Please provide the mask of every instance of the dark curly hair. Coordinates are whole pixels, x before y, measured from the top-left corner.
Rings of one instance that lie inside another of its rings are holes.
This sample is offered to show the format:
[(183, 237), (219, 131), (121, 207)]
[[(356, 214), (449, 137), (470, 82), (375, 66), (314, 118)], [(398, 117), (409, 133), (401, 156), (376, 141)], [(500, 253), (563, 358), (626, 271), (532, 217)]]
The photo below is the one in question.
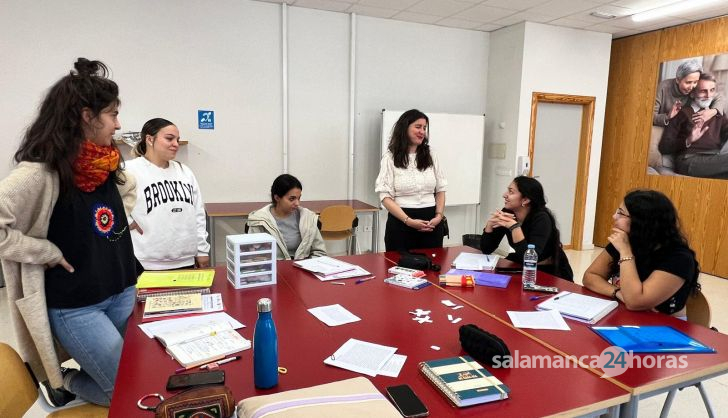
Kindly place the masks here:
[[(408, 149), (410, 143), (407, 131), (410, 125), (420, 119), (425, 119), (429, 128), (429, 118), (422, 112), (416, 109), (411, 109), (402, 114), (394, 126), (388, 147), (388, 149), (392, 154), (395, 167), (403, 169), (407, 167), (409, 163)], [(417, 170), (423, 171), (430, 167), (434, 164), (430, 153), (429, 140), (429, 135), (426, 135), (421, 145), (417, 146), (416, 155)]]
[[(661, 248), (667, 248), (675, 246), (687, 247), (695, 260), (695, 275), (689, 284), (692, 292), (696, 291), (701, 287), (698, 283), (699, 265), (695, 257), (695, 253), (689, 246), (687, 240), (681, 231), (678, 214), (673, 204), (667, 196), (660, 192), (653, 190), (635, 190), (628, 192), (624, 199), (625, 206), (629, 213), (630, 223), (629, 241), (635, 259), (641, 264), (649, 264), (655, 251)], [(612, 269), (616, 271), (617, 266), (613, 264)]]
[[(84, 109), (89, 109), (94, 117), (99, 115), (107, 106), (120, 104), (118, 85), (108, 78), (109, 70), (101, 61), (92, 61), (79, 57), (74, 66), (75, 70), (58, 80), (50, 89), (41, 104), (38, 115), (28, 128), (14, 158), (16, 162), (24, 161), (44, 163), (59, 174), (61, 192), (66, 193), (74, 187), (74, 178), (72, 166), (79, 153), (81, 143), (85, 140), (83, 130), (82, 113)], [(117, 184), (123, 184), (124, 180), (120, 167), (114, 175)]]

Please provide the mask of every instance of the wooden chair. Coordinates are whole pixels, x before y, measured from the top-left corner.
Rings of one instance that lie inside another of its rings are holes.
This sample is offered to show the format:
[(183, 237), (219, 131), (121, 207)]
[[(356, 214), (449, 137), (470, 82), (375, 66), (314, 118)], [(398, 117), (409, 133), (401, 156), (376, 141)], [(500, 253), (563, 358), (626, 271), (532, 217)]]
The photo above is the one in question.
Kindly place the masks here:
[[(698, 293), (689, 296), (686, 305), (687, 321), (710, 329), (711, 313), (709, 303), (701, 291), (696, 292)], [(687, 386), (676, 389), (672, 389), (668, 394), (660, 414), (660, 418), (667, 418), (673, 400), (678, 390), (684, 390)], [(715, 415), (702, 382), (698, 382), (696, 385), (690, 385), (697, 388), (702, 398), (709, 417), (713, 418)]]
[(356, 238), (355, 229), (358, 225), (358, 219), (354, 211), (353, 207), (346, 205), (335, 205), (324, 208), (321, 212), (319, 218), (321, 234), (324, 240), (347, 240), (347, 254), (356, 253)]
[(44, 396), (40, 391), (36, 381), (28, 367), (12, 347), (4, 343), (0, 343), (0, 364), (4, 375), (0, 381), (0, 417), (7, 418), (22, 418), (38, 399), (43, 410), (49, 413), (48, 418), (69, 418), (73, 417), (94, 418), (104, 418), (108, 416), (108, 408), (89, 404), (84, 404), (60, 408), (55, 408), (48, 404)]

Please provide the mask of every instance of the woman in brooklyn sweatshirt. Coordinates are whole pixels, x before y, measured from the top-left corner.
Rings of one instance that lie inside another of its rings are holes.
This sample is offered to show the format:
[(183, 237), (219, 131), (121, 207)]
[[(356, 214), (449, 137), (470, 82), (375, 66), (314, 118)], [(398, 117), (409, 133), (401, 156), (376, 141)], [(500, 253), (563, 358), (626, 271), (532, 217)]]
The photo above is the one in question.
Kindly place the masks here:
[(137, 180), (137, 201), (130, 220), (134, 250), (136, 256), (146, 270), (164, 270), (197, 267), (204, 268), (209, 266), (209, 257), (210, 245), (207, 240), (207, 236), (204, 205), (197, 181), (190, 168), (174, 160), (179, 146), (180, 135), (177, 127), (170, 121), (160, 118), (155, 118), (146, 122), (141, 131), (141, 140), (134, 150), (138, 157), (126, 163), (126, 170), (134, 174)]

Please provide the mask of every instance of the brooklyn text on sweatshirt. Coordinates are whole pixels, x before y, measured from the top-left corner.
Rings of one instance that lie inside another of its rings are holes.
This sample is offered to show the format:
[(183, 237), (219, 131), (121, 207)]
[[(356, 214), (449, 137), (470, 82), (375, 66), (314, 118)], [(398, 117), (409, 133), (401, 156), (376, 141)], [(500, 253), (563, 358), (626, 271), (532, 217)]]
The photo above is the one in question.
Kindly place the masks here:
[(192, 184), (179, 181), (171, 181), (166, 180), (153, 183), (144, 188), (144, 193), (146, 205), (146, 213), (150, 213), (155, 208), (161, 204), (169, 202), (184, 202), (194, 206), (194, 188)]

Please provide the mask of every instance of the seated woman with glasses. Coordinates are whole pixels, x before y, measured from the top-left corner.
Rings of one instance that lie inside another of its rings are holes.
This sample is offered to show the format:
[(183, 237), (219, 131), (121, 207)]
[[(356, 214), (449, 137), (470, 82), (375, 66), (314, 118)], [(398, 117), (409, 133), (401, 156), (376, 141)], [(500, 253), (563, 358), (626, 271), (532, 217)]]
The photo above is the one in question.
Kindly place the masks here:
[(698, 263), (679, 227), (679, 220), (672, 202), (662, 193), (652, 190), (635, 190), (627, 194), (613, 216), (613, 227), (608, 239), (610, 243), (585, 272), (583, 280), (583, 285), (594, 292), (620, 300), (629, 310), (653, 310), (686, 319), (686, 302), (689, 295), (699, 290), (698, 275)]

